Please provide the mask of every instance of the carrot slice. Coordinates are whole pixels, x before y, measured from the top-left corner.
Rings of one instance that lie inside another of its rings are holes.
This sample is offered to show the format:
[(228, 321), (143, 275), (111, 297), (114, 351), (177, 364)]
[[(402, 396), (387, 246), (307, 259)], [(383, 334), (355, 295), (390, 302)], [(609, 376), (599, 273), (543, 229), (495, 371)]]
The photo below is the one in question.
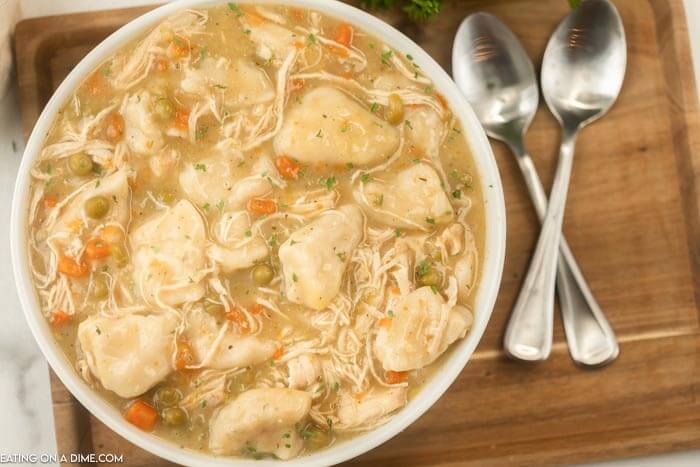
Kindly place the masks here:
[(48, 194), (44, 196), (43, 201), (44, 206), (48, 208), (52, 208), (56, 206), (58, 202), (58, 198), (54, 195)]
[(169, 46), (167, 51), (170, 56), (176, 58), (182, 58), (187, 56), (190, 52), (190, 46), (180, 38), (177, 38), (171, 42)]
[(55, 327), (59, 327), (71, 321), (71, 316), (64, 312), (60, 310), (56, 310), (50, 315), (49, 322)]
[(378, 323), (380, 327), (384, 328), (388, 328), (391, 327), (392, 322), (391, 318), (386, 317), (381, 319), (380, 319)]
[(408, 379), (408, 372), (387, 371), (385, 374), (385, 377), (388, 384), (396, 384), (406, 382)]
[(231, 310), (225, 313), (225, 318), (228, 320), (233, 322), (237, 325), (241, 332), (247, 332), (249, 329), (249, 324), (247, 319), (245, 315), (239, 307), (235, 306)]
[(274, 360), (277, 360), (281, 358), (284, 354), (285, 353), (285, 349), (283, 347), (279, 347), (272, 356), (273, 361)]
[(156, 59), (155, 64), (156, 70), (161, 71), (166, 71), (168, 68), (168, 61), (163, 58), (160, 58)]
[(110, 143), (115, 143), (122, 139), (123, 134), (125, 125), (124, 118), (118, 112), (114, 111), (107, 115), (105, 118), (103, 129), (103, 135)]
[(266, 20), (265, 18), (254, 11), (250, 8), (242, 8), (246, 19), (251, 25), (256, 26), (263, 24)]
[(118, 227), (113, 225), (109, 225), (102, 228), (100, 232), (100, 238), (108, 243), (117, 243), (121, 242), (124, 236), (123, 231)]
[(336, 32), (335, 41), (345, 46), (346, 47), (350, 47), (353, 37), (353, 29), (350, 25), (346, 24), (341, 24)]
[(130, 405), (125, 414), (125, 419), (142, 430), (147, 431), (151, 431), (154, 427), (157, 421), (158, 415), (154, 407), (139, 399)]
[(70, 277), (77, 278), (81, 278), (86, 276), (89, 272), (89, 268), (83, 263), (78, 263), (72, 259), (65, 256), (61, 256), (58, 261), (58, 271)]
[(90, 239), (87, 243), (85, 252), (87, 257), (91, 259), (100, 259), (108, 257), (111, 253), (110, 249), (109, 244), (105, 242), (102, 238), (95, 237)]
[(176, 128), (183, 130), (187, 130), (189, 126), (189, 110), (179, 107), (175, 109), (174, 120), (174, 124)]
[(305, 84), (305, 80), (300, 78), (294, 78), (290, 80), (289, 85), (289, 90), (290, 92), (294, 92), (299, 90), (303, 88)]
[(292, 159), (288, 157), (283, 155), (276, 158), (275, 163), (278, 170), (282, 176), (288, 179), (297, 179), (301, 166), (297, 162)]
[(257, 303), (253, 304), (249, 308), (250, 313), (256, 315), (261, 314), (265, 314), (266, 310), (264, 306)]
[(97, 96), (101, 94), (107, 83), (103, 75), (98, 71), (96, 71), (85, 81), (81, 87), (83, 89), (91, 96)]
[(277, 210), (277, 205), (275, 201), (271, 199), (263, 198), (259, 198), (255, 197), (248, 200), (247, 206), (247, 210), (253, 214), (258, 216), (265, 215), (274, 214)]
[(191, 346), (185, 341), (177, 341), (177, 350), (175, 362), (175, 366), (177, 370), (183, 370), (189, 365), (193, 364), (195, 360), (194, 353)]

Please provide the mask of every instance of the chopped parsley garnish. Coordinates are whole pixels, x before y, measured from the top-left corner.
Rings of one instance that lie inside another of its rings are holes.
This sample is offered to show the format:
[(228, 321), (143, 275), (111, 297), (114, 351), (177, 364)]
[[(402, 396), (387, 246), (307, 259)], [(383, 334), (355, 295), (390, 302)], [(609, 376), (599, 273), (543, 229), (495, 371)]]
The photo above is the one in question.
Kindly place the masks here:
[(335, 176), (331, 176), (327, 178), (321, 178), (320, 180), (320, 184), (325, 186), (330, 191), (337, 182), (337, 180)]
[(412, 130), (413, 128), (412, 124), (410, 120), (405, 120), (405, 122), (404, 122), (407, 127)]
[(344, 262), (346, 259), (346, 253), (342, 252), (338, 252), (340, 253), (336, 253), (337, 257), (342, 261)]
[(228, 4), (228, 8), (235, 13), (236, 13), (236, 16), (239, 17), (243, 16), (244, 13), (241, 11), (237, 4), (229, 2)]
[(370, 107), (370, 111), (373, 113), (376, 113), (378, 111), (379, 107), (378, 103), (374, 102), (373, 102)]
[(394, 316), (394, 312), (391, 310), (387, 310), (387, 316), (391, 318), (395, 317)]
[(200, 140), (204, 138), (209, 129), (209, 127), (205, 125), (196, 130), (195, 134), (195, 138), (196, 140)]
[(245, 232), (245, 236), (247, 237), (251, 237), (252, 235), (252, 234), (251, 230), (246, 230)]
[(382, 206), (383, 205), (384, 195), (382, 194), (378, 195), (377, 194), (374, 198), (373, 204), (378, 207)]
[(370, 178), (370, 175), (366, 173), (362, 173), (360, 177), (361, 182), (364, 183), (368, 182)]
[(393, 51), (391, 49), (381, 53), (381, 60), (382, 64), (387, 65), (387, 66), (391, 64), (390, 60), (393, 55)]
[(398, 239), (399, 238), (403, 235), (403, 233), (400, 229), (396, 229), (395, 231), (395, 235)]
[(298, 282), (298, 277), (295, 272), (294, 274), (293, 272), (292, 276), (292, 280), (295, 282)]
[(422, 260), (416, 267), (416, 274), (418, 277), (422, 277), (430, 271), (431, 266), (430, 262), (426, 260)]
[(427, 224), (435, 225), (435, 220), (432, 218), (428, 217), (427, 216), (425, 220)]
[(461, 192), (458, 188), (456, 191), (455, 189), (452, 193), (453, 198), (458, 199), (462, 198), (461, 197)]
[(322, 132), (320, 128), (315, 136), (318, 138), (322, 138)]
[(206, 164), (198, 163), (194, 165), (195, 170), (206, 172), (207, 170)]
[(347, 161), (346, 166), (349, 170), (352, 170), (354, 168), (354, 164), (352, 162), (348, 162)]
[(314, 45), (318, 42), (317, 41), (315, 34), (311, 33), (307, 35), (307, 44), (310, 45)]
[(219, 211), (219, 212), (223, 212), (224, 206), (224, 201), (222, 200), (220, 200), (217, 204), (216, 206)]

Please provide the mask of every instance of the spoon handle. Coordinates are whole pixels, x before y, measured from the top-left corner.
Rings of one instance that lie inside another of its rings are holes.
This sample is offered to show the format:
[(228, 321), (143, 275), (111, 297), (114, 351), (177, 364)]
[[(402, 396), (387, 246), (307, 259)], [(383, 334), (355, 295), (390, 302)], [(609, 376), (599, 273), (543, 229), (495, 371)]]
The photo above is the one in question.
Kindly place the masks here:
[(550, 197), (550, 203), (546, 212), (536, 247), (523, 284), (510, 317), (504, 340), (504, 349), (510, 356), (521, 360), (538, 361), (547, 359), (551, 351), (553, 323), (554, 293), (560, 241), (562, 237), (561, 228), (573, 161), (574, 148), (577, 131), (564, 129), (556, 171)]
[[(600, 366), (613, 361), (619, 353), (619, 349), (615, 334), (589, 288), (587, 283), (562, 233), (559, 249), (559, 260), (557, 266), (557, 289), (564, 327), (572, 359), (578, 364), (586, 366)], [(521, 142), (512, 145), (511, 149), (515, 154), (539, 219), (543, 221), (547, 208), (547, 197), (530, 156)]]

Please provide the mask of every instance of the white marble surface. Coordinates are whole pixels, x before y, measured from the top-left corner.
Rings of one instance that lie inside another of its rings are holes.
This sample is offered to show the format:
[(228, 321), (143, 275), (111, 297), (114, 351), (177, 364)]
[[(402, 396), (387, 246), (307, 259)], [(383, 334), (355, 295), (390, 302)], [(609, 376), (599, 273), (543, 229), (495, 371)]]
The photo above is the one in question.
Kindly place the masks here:
[[(16, 87), (12, 85), (6, 96), (0, 100), (0, 187), (0, 212), (4, 213), (4, 222), (0, 222), (0, 307), (5, 315), (0, 331), (0, 454), (21, 453), (56, 453), (56, 445), (47, 368), (47, 364), (39, 352), (24, 321), (15, 291), (10, 263), (8, 228), (11, 192), (23, 147)], [(98, 2), (89, 0), (19, 0), (19, 14), (23, 18), (70, 12), (140, 5), (157, 2), (149, 0), (102, 0)], [(686, 467), (700, 465), (700, 450), (600, 463), (593, 465), (616, 467), (639, 466), (665, 466)], [(696, 75), (700, 77), (700, 0), (684, 0), (688, 16)], [(0, 15), (7, 15), (13, 0), (0, 0)], [(4, 39), (0, 36), (0, 45)]]

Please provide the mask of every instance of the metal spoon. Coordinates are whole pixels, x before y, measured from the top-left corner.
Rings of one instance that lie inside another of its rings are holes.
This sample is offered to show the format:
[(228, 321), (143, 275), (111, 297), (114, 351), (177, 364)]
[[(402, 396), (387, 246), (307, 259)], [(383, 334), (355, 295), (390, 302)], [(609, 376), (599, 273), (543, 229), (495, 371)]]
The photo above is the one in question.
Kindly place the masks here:
[[(525, 281), (515, 305), (505, 337), (505, 346), (515, 357), (536, 360), (546, 359), (551, 349), (555, 273), (567, 192), (573, 163), (575, 141), (580, 129), (605, 114), (616, 100), (623, 82), (626, 65), (626, 42), (621, 20), (615, 7), (607, 0), (586, 0), (562, 21), (548, 43), (542, 66), (542, 90), (548, 106), (562, 126), (562, 132), (559, 159), (549, 200), (549, 205)], [(594, 323), (589, 319), (583, 328)], [(575, 339), (579, 339), (580, 333), (574, 332)], [(567, 335), (571, 337), (571, 330), (567, 329)]]
[[(542, 221), (547, 207), (547, 198), (532, 161), (523, 143), (524, 135), (537, 110), (539, 97), (535, 73), (532, 63), (518, 40), (506, 26), (495, 17), (486, 13), (475, 13), (464, 19), (457, 32), (453, 49), (453, 72), (456, 82), (471, 104), (488, 135), (507, 144), (515, 156), (524, 178), (538, 216)], [(618, 345), (614, 334), (592, 294), (565, 240), (561, 239), (557, 273), (557, 288), (572, 359), (579, 364), (587, 366), (602, 365), (615, 359), (618, 354)], [(517, 349), (508, 353), (518, 357)]]

